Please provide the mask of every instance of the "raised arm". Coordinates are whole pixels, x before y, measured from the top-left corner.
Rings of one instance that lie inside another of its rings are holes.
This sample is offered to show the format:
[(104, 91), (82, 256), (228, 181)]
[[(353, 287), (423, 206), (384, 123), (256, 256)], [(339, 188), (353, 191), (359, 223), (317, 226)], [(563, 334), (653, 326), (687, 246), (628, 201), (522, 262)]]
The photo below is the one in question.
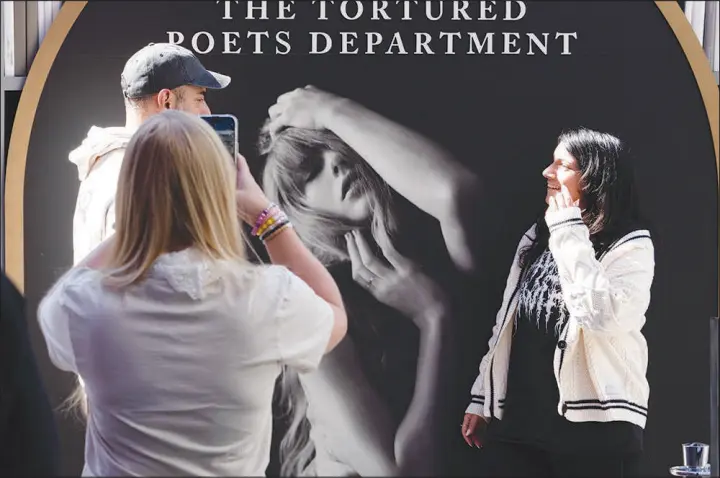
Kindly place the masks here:
[(353, 101), (330, 94), (311, 87), (305, 87), (280, 96), (276, 104), (270, 108), (271, 130), (275, 132), (289, 126), (303, 128), (330, 130), (356, 151), (392, 188), (420, 209), (434, 217), (440, 222), (448, 249), (457, 266), (464, 270), (471, 270), (475, 265), (460, 212), (463, 202), (470, 202), (480, 186), (478, 179), (473, 173), (461, 164), (447, 151), (427, 138)]
[[(284, 266), (300, 278), (322, 299), (332, 308), (334, 322), (325, 353), (332, 351), (347, 333), (347, 317), (341, 295), (335, 281), (327, 270), (310, 252), (302, 242), (292, 228), (287, 228), (264, 243), (273, 264)], [(244, 157), (238, 154), (236, 158), (237, 166), (236, 189), (236, 197), (239, 219), (252, 226), (260, 214), (269, 206), (270, 202), (257, 184), (251, 173)]]
[(641, 330), (645, 322), (645, 314), (650, 302), (655, 263), (653, 243), (647, 230), (639, 230), (627, 235), (611, 248), (606, 259), (602, 264), (596, 259), (588, 228), (583, 222), (580, 208), (570, 202), (569, 193), (564, 192), (556, 199), (552, 199), (546, 215), (546, 221), (550, 232), (549, 247), (558, 266), (563, 297), (569, 311), (587, 331), (614, 334), (619, 334)]

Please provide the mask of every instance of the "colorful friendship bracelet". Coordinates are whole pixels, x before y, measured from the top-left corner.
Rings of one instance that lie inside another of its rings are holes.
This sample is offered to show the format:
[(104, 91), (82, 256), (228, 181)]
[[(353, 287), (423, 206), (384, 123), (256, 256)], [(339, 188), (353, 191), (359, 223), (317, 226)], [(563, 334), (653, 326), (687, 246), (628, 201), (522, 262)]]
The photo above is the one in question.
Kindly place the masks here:
[(279, 212), (267, 218), (263, 224), (260, 227), (257, 232), (257, 236), (261, 236), (280, 223), (288, 220), (287, 216), (283, 212)]
[(288, 221), (276, 228), (271, 232), (261, 237), (262, 242), (267, 242), (271, 240), (275, 237), (279, 235), (283, 230), (289, 229), (293, 227), (291, 223)]
[(264, 242), (274, 237), (281, 231), (291, 225), (289, 219), (285, 213), (281, 210), (277, 204), (272, 203), (258, 215), (251, 233), (253, 236), (258, 237)]
[(264, 240), (272, 235), (277, 231), (285, 226), (289, 223), (289, 219), (286, 216), (279, 218), (270, 225), (264, 231), (259, 234), (259, 238), (264, 241)]
[(271, 203), (268, 207), (259, 214), (256, 220), (253, 228), (251, 232), (252, 236), (258, 236), (260, 233), (260, 229), (267, 226), (267, 222), (272, 219), (273, 216), (281, 212), (279, 208), (275, 203)]

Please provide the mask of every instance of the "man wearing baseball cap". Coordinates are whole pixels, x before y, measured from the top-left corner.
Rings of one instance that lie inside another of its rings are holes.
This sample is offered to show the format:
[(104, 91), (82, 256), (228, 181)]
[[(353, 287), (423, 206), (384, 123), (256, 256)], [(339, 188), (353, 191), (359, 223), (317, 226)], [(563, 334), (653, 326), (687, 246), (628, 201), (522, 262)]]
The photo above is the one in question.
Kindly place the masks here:
[(193, 53), (183, 47), (166, 43), (151, 43), (134, 54), (127, 62), (121, 75), (121, 88), (125, 100), (126, 124), (122, 127), (92, 127), (83, 143), (69, 154), (69, 160), (77, 166), (80, 183), (73, 224), (74, 264), (78, 262), (114, 232), (114, 205), (117, 183), (125, 149), (136, 129), (148, 118), (167, 109), (173, 109), (199, 115), (211, 114), (204, 95), (208, 89), (224, 89), (231, 81), (229, 77), (207, 70)]

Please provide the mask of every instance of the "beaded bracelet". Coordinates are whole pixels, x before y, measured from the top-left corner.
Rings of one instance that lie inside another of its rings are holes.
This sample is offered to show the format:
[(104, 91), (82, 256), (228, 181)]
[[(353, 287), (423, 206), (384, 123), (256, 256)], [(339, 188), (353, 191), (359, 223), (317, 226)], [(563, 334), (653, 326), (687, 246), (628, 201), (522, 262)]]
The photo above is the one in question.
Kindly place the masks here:
[(263, 224), (258, 231), (257, 234), (260, 237), (264, 235), (270, 231), (275, 229), (279, 225), (290, 220), (288, 218), (284, 213), (280, 212), (268, 218)]
[(264, 243), (269, 241), (281, 233), (283, 230), (288, 229), (293, 227), (289, 220), (280, 224), (275, 228), (271, 231), (269, 231), (260, 238)]
[(254, 236), (258, 236), (260, 228), (270, 219), (273, 215), (281, 212), (279, 208), (276, 204), (272, 203), (258, 215), (251, 233)]
[(290, 222), (286, 215), (282, 214), (273, 218), (273, 221), (268, 221), (267, 227), (263, 229), (258, 231), (258, 236), (262, 239), (263, 237), (268, 235), (280, 227), (282, 227), (285, 223)]
[(263, 242), (273, 237), (282, 230), (290, 225), (289, 217), (275, 204), (270, 204), (266, 209), (261, 212), (256, 221), (251, 233), (254, 237), (259, 237)]
[(259, 215), (254, 227), (251, 233), (254, 236), (258, 236), (262, 234), (267, 228), (276, 222), (284, 216), (284, 215), (277, 205), (271, 205)]

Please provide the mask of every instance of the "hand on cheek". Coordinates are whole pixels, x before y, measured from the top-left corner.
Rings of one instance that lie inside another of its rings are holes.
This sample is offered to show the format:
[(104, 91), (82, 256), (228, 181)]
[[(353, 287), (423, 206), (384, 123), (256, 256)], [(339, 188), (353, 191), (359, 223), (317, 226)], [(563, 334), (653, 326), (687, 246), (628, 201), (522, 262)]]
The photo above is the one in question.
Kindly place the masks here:
[(560, 191), (556, 193), (549, 197), (548, 204), (547, 212), (554, 212), (559, 210), (577, 206), (579, 205), (579, 199), (573, 200), (572, 196), (569, 190), (565, 185), (560, 185)]

